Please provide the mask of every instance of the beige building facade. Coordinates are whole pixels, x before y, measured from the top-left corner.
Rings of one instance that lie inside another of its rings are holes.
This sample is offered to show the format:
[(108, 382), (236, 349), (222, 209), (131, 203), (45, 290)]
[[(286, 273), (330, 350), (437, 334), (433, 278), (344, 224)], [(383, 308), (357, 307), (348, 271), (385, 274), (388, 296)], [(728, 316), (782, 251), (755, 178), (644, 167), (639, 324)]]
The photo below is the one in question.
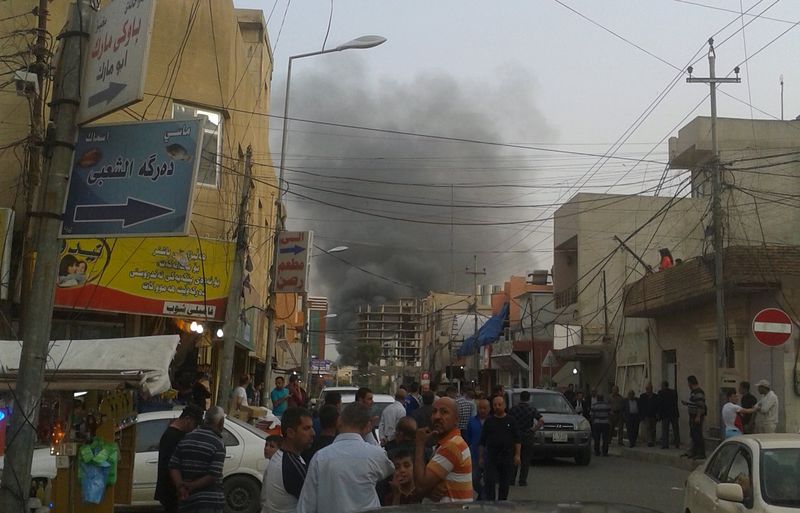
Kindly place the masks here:
[[(248, 266), (244, 304), (246, 322), (241, 329), (236, 354), (235, 373), (253, 372), (257, 363), (265, 361), (266, 325), (264, 313), (268, 307), (268, 278), (278, 203), (276, 178), (270, 160), (268, 115), (273, 61), (264, 16), (260, 10), (236, 9), (232, 0), (217, 0), (198, 6), (191, 0), (157, 1), (144, 89), (144, 100), (91, 123), (123, 123), (172, 118), (201, 117), (205, 120), (204, 141), (199, 174), (194, 190), (190, 236), (228, 241), (235, 237), (238, 206), (243, 190), (244, 156), (248, 146), (253, 150), (252, 189), (247, 207), (248, 243)], [(193, 354), (194, 334), (184, 332), (184, 324), (175, 319), (147, 317), (133, 314), (83, 313), (80, 321), (71, 320), (71, 312), (57, 310), (54, 331), (62, 324), (75, 336), (77, 324), (91, 325), (85, 336), (116, 337), (180, 330), (187, 338), (176, 356), (177, 366)], [(17, 262), (22, 262), (24, 232), (26, 225), (25, 190), (31, 182), (28, 145), (18, 144), (0, 153), (0, 160), (6, 185), (0, 189), (0, 206), (16, 211), (14, 244), (11, 249)], [(1, 31), (5, 34), (15, 34), (5, 40), (7, 52), (18, 51), (23, 55), (4, 61), (6, 67), (24, 66), (31, 59), (30, 49), (34, 39), (28, 30), (36, 25), (36, 16), (10, 17), (31, 10), (32, 1), (10, 0), (0, 4)], [(27, 137), (30, 129), (30, 108), (34, 98), (14, 95), (13, 86), (0, 94), (0, 138), (5, 144)], [(47, 28), (54, 40), (66, 20), (69, 2), (51, 2)], [(22, 280), (22, 266), (13, 266), (11, 274), (13, 280)], [(209, 340), (214, 352), (218, 349), (219, 340)], [(206, 333), (213, 333), (220, 325), (207, 327)]]

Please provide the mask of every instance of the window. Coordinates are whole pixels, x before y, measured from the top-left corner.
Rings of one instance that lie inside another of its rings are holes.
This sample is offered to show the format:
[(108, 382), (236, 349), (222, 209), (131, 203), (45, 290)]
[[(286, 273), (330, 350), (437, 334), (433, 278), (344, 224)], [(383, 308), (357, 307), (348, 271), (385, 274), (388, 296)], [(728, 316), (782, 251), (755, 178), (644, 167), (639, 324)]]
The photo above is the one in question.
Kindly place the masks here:
[(742, 487), (744, 498), (744, 504), (748, 507), (752, 505), (753, 494), (752, 485), (751, 458), (749, 451), (743, 447), (740, 447), (733, 459), (732, 463), (728, 472), (725, 482), (738, 484)]
[(138, 423), (136, 426), (137, 433), (136, 442), (136, 453), (147, 452), (154, 452), (159, 450), (159, 443), (162, 436), (173, 419), (160, 419)]
[(219, 186), (222, 157), (222, 115), (218, 112), (177, 103), (173, 103), (173, 119), (191, 119), (199, 117), (205, 120), (202, 148), (197, 179), (198, 184), (215, 187)]
[(800, 472), (800, 449), (791, 448), (767, 449), (761, 451), (761, 495), (768, 504), (790, 508), (800, 508), (800, 485), (797, 477)]
[(223, 429), (222, 437), (225, 447), (239, 446), (239, 442), (237, 438), (231, 432), (226, 429)]
[(739, 448), (738, 444), (730, 443), (721, 448), (715, 453), (711, 462), (706, 469), (706, 474), (717, 482), (726, 482), (727, 472), (731, 465), (731, 461), (736, 455)]

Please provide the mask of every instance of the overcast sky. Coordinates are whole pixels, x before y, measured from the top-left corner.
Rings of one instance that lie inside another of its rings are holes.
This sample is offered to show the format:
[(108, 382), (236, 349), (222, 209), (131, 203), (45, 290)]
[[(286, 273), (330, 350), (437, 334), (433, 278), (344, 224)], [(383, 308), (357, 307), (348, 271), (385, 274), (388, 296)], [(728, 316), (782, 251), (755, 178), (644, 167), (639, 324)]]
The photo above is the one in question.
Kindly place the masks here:
[[(351, 311), (358, 305), (406, 295), (419, 295), (432, 288), (468, 291), (472, 278), (463, 273), (476, 252), (491, 282), (551, 265), (552, 225), (548, 221), (481, 228), (459, 224), (545, 219), (553, 209), (580, 189), (595, 192), (651, 192), (664, 170), (667, 137), (696, 115), (708, 115), (707, 86), (687, 83), (679, 71), (694, 62), (695, 76), (708, 76), (706, 40), (714, 34), (717, 45), (717, 75), (727, 75), (740, 63), (742, 84), (721, 86), (719, 116), (767, 118), (780, 116), (780, 75), (784, 75), (786, 119), (800, 115), (800, 27), (800, 2), (785, 0), (702, 0), (696, 3), (671, 0), (613, 0), (421, 1), (335, 0), (326, 49), (362, 35), (378, 33), (389, 40), (382, 46), (296, 60), (293, 68), (291, 116), (311, 120), (592, 154), (614, 151), (616, 157), (597, 169), (598, 158), (508, 147), (452, 142), (295, 122), (291, 124), (287, 160), (291, 228), (315, 230), (320, 247), (351, 246), (340, 257), (382, 277), (376, 277), (323, 255), (314, 259), (314, 289), (331, 297), (332, 311)], [(235, 0), (236, 6), (264, 9), (275, 57), (272, 113), (282, 115), (287, 57), (322, 49), (332, 5), (329, 1)], [(443, 202), (457, 206), (521, 204), (539, 206), (514, 210), (441, 209)], [(280, 147), (280, 119), (272, 119), (272, 153), (277, 165)], [(358, 179), (429, 184), (437, 187), (357, 183)], [(418, 220), (449, 221), (457, 221), (457, 226), (419, 224)], [(509, 184), (493, 190), (469, 188), (469, 184)], [(342, 314), (339, 329), (353, 320)], [(598, 173), (582, 187), (592, 170)], [(410, 205), (420, 198), (426, 206)], [(375, 214), (407, 220), (389, 220)], [(625, 145), (613, 146), (622, 137)]]

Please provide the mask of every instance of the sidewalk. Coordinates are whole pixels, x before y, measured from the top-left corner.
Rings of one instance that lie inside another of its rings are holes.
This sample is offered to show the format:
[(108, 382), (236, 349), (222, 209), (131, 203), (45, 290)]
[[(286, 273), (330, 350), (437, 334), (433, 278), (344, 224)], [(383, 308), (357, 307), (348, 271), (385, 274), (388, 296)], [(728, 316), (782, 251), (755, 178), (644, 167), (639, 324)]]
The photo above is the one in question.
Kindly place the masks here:
[(658, 444), (653, 447), (649, 447), (645, 444), (632, 448), (626, 446), (622, 447), (613, 442), (609, 449), (609, 453), (621, 457), (641, 461), (670, 466), (690, 471), (693, 470), (706, 460), (693, 460), (682, 456), (686, 450), (685, 448), (677, 449), (671, 447), (668, 449), (661, 449)]

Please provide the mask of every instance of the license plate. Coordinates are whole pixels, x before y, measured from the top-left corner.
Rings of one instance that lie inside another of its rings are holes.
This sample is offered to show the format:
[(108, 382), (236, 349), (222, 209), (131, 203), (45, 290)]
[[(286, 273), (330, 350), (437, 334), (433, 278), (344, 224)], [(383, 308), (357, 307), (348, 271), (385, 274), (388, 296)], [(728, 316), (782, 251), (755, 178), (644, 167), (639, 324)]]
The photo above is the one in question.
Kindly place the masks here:
[(552, 435), (553, 442), (567, 442), (568, 440), (568, 433), (564, 432), (557, 432)]

